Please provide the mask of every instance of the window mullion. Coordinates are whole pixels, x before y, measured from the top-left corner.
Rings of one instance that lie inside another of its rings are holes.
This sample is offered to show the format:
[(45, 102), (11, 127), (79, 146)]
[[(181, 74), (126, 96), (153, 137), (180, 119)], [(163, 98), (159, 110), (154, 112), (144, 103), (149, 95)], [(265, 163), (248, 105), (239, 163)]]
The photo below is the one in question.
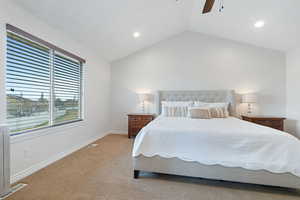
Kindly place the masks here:
[(55, 102), (54, 85), (54, 57), (55, 53), (54, 55), (54, 50), (51, 50), (50, 53), (50, 105), (49, 103), (50, 111), (50, 126), (53, 126), (54, 122), (54, 116)]

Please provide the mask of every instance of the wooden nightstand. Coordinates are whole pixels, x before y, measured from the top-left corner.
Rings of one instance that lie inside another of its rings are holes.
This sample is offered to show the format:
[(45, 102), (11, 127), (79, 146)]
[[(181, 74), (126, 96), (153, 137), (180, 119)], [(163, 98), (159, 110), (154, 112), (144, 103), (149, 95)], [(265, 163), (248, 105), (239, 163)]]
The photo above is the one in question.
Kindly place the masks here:
[(154, 119), (154, 114), (128, 114), (128, 138), (131, 138), (131, 136), (136, 136), (143, 127), (145, 126)]
[(274, 117), (256, 116), (242, 116), (242, 119), (246, 121), (252, 122), (258, 124), (266, 126), (283, 131), (284, 131), (284, 122), (285, 118), (278, 117)]

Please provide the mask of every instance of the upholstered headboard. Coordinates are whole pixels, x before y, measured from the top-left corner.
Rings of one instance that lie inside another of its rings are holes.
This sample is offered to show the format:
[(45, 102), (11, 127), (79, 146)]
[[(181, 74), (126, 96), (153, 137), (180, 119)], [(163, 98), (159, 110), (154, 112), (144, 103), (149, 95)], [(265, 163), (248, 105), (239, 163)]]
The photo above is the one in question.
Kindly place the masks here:
[(164, 101), (193, 101), (212, 102), (228, 102), (229, 104), (229, 112), (231, 116), (235, 116), (236, 114), (236, 103), (235, 94), (234, 90), (189, 90), (185, 91), (158, 91), (158, 96), (157, 100), (158, 112), (160, 115), (161, 111), (161, 102)]

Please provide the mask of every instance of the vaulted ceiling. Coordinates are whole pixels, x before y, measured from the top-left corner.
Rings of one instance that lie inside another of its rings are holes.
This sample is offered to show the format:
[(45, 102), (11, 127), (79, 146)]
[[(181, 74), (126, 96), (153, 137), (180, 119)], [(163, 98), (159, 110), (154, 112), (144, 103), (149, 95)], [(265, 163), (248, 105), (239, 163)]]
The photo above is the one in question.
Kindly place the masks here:
[[(218, 11), (218, 7), (219, 1), (217, 0), (213, 12), (205, 15), (200, 14), (204, 4), (204, 0), (83, 0), (13, 0), (18, 4), (25, 9), (29, 11), (49, 24), (58, 28), (71, 35), (73, 38), (98, 51), (101, 56), (109, 61), (119, 59), (141, 49), (154, 44), (169, 37), (188, 30), (204, 33), (268, 48), (286, 51), (300, 46), (300, 0), (224, 0), (225, 9), (221, 12)], [(263, 28), (257, 29), (252, 25), (258, 20), (264, 20), (266, 24)], [(142, 34), (139, 38), (133, 38), (132, 35), (136, 30)]]

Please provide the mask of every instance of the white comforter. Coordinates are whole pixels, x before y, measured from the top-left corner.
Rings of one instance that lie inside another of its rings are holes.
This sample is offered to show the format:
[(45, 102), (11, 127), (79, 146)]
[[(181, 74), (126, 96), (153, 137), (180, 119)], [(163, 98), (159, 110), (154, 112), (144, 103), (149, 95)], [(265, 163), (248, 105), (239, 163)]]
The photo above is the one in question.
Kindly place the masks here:
[(157, 155), (166, 158), (171, 158), (175, 157), (185, 161), (195, 161), (202, 164), (211, 165), (217, 164), (228, 167), (240, 167), (251, 170), (259, 170), (263, 169), (276, 173), (283, 173), (288, 172), (300, 177), (300, 141), (290, 134), (266, 127), (247, 122), (233, 117), (222, 119), (200, 119), (180, 118), (164, 117), (160, 116), (142, 129), (135, 140), (133, 151), (133, 156), (136, 157), (142, 155), (150, 157)]

